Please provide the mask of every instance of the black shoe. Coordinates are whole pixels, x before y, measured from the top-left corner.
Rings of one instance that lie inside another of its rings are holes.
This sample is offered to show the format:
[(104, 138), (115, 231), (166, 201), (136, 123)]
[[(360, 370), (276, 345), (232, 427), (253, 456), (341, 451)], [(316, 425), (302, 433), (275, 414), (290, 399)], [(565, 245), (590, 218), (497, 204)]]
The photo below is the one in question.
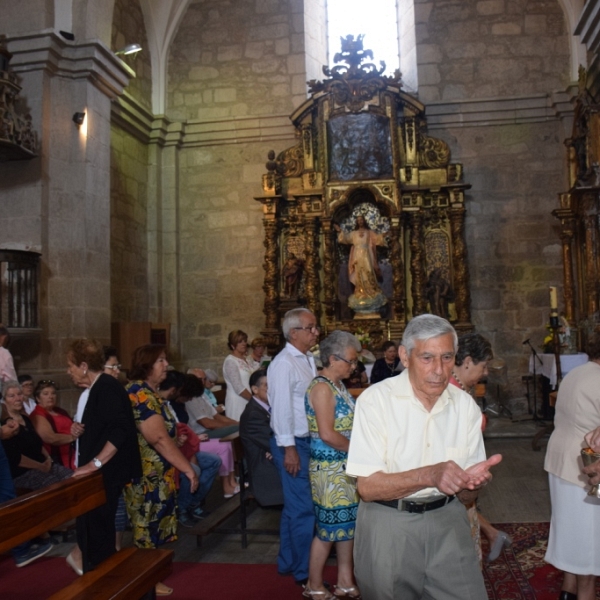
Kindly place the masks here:
[(559, 596), (559, 600), (577, 600), (577, 595), (566, 591), (561, 591), (560, 595)]

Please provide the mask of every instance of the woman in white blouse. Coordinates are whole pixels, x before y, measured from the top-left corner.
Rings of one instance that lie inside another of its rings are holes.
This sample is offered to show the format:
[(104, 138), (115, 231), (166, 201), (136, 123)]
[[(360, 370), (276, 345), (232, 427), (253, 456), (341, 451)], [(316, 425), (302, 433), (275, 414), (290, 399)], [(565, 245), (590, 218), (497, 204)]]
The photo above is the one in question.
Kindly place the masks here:
[(252, 397), (249, 389), (249, 378), (252, 372), (251, 368), (246, 361), (247, 343), (248, 337), (246, 333), (240, 330), (233, 330), (228, 337), (228, 345), (231, 352), (225, 359), (223, 366), (223, 375), (227, 386), (225, 402), (226, 416), (238, 422), (248, 400)]

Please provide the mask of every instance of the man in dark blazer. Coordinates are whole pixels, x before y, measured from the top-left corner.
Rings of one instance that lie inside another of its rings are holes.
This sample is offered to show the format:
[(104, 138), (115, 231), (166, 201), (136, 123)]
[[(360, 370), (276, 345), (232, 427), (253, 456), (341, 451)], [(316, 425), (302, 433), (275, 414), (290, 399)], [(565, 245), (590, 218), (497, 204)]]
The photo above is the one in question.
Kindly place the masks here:
[(270, 409), (267, 396), (267, 381), (266, 370), (261, 369), (252, 373), (249, 383), (253, 396), (248, 402), (240, 418), (239, 433), (243, 446), (248, 467), (251, 490), (258, 503), (262, 506), (278, 505), (283, 504), (283, 494), (279, 474), (272, 460), (270, 452), (270, 440), (272, 433), (270, 422)]

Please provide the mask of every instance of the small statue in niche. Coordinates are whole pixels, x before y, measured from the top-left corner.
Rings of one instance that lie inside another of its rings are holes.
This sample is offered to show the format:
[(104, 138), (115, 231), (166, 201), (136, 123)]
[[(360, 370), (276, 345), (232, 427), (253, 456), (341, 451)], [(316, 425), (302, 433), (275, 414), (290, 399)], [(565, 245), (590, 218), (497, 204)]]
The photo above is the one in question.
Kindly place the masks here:
[(377, 280), (381, 280), (381, 272), (377, 260), (376, 247), (387, 245), (384, 236), (371, 230), (364, 216), (360, 213), (356, 218), (356, 226), (354, 230), (347, 233), (342, 230), (339, 224), (334, 223), (334, 227), (338, 234), (338, 243), (352, 245), (348, 265), (348, 272), (350, 281), (354, 287), (354, 291), (348, 300), (348, 306), (359, 315), (366, 316), (374, 315), (388, 302)]
[(284, 280), (284, 295), (288, 297), (293, 297), (297, 295), (300, 282), (304, 265), (303, 261), (295, 256), (295, 254), (290, 252), (286, 261), (283, 266), (282, 272)]
[(448, 319), (448, 304), (454, 300), (454, 294), (449, 282), (445, 279), (442, 267), (437, 267), (431, 271), (425, 289), (425, 293), (429, 301), (431, 313), (446, 319)]

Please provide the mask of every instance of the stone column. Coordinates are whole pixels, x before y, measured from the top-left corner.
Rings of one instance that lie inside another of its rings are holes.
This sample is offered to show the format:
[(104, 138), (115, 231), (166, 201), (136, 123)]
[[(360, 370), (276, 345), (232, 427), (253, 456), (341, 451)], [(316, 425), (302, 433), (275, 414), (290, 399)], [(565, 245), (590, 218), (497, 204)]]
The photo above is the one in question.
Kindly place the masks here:
[[(4, 163), (0, 165), (0, 179), (11, 192), (11, 204), (3, 208), (1, 223), (4, 247), (23, 246), (41, 252), (40, 349), (18, 366), (21, 371), (52, 373), (53, 368), (63, 372), (67, 344), (75, 337), (94, 337), (109, 342), (111, 309), (110, 292), (110, 135), (111, 101), (122, 93), (132, 73), (103, 43), (97, 40), (68, 43), (50, 29), (33, 34), (11, 36), (7, 41), (8, 50), (14, 54), (10, 66), (20, 79), (22, 100), (26, 103), (39, 139), (39, 157), (27, 162)], [(72, 120), (74, 112), (86, 112), (85, 121), (78, 127)]]

